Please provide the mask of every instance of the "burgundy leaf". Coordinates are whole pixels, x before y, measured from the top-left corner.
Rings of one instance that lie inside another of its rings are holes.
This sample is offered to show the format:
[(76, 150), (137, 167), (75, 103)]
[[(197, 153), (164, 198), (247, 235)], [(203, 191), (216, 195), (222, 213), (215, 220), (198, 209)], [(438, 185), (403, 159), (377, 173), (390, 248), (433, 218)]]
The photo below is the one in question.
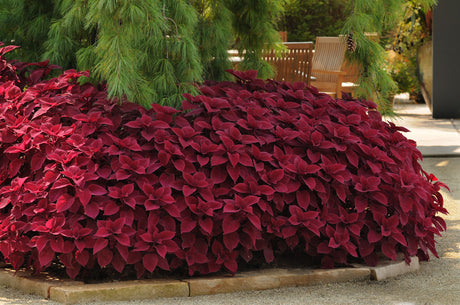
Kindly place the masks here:
[(239, 229), (240, 225), (240, 224), (238, 220), (233, 218), (231, 215), (226, 215), (223, 220), (222, 227), (224, 234), (229, 234), (234, 232)]
[(49, 247), (45, 247), (39, 252), (38, 256), (39, 260), (41, 266), (47, 266), (51, 263), (55, 256), (55, 252)]
[(104, 238), (98, 238), (95, 243), (93, 249), (93, 254), (95, 254), (99, 252), (105, 248), (106, 248), (108, 244), (108, 240)]
[(110, 250), (106, 248), (105, 248), (97, 254), (98, 263), (100, 267), (104, 267), (110, 264), (112, 260), (113, 256), (113, 252)]
[(226, 248), (230, 251), (231, 251), (236, 248), (239, 243), (239, 236), (237, 232), (232, 232), (234, 233), (224, 234), (223, 237), (223, 241)]
[(75, 198), (67, 194), (63, 194), (57, 201), (56, 204), (57, 212), (60, 213), (65, 211), (71, 208), (74, 203), (75, 199)]
[(142, 261), (144, 266), (149, 272), (153, 272), (157, 266), (158, 262), (158, 255), (151, 253), (144, 255)]

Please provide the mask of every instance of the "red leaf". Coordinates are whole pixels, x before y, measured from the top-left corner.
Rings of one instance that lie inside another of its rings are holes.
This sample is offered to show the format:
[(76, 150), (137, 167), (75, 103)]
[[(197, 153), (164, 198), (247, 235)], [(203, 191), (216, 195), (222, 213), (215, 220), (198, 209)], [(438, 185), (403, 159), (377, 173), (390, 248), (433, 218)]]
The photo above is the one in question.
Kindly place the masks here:
[(233, 232), (233, 233), (223, 235), (223, 241), (226, 248), (230, 251), (231, 251), (236, 248), (239, 243), (239, 236), (237, 232)]
[(402, 234), (399, 232), (393, 232), (390, 236), (402, 245), (407, 247), (407, 243), (405, 238), (404, 238), (403, 234)]
[(116, 235), (115, 238), (120, 244), (128, 247), (131, 246), (131, 241), (128, 235), (126, 234), (118, 234), (120, 235)]
[(374, 245), (371, 244), (365, 240), (360, 240), (359, 243), (359, 250), (361, 257), (365, 257), (369, 255), (373, 252), (375, 248)]
[(104, 249), (98, 253), (97, 257), (98, 263), (100, 267), (104, 267), (110, 264), (112, 260), (113, 256), (113, 252), (110, 250), (106, 248)]
[(382, 239), (382, 234), (377, 232), (373, 230), (369, 230), (367, 237), (369, 243), (375, 243)]
[(46, 154), (39, 152), (34, 154), (30, 162), (32, 171), (36, 171), (40, 169), (46, 159)]
[(112, 259), (111, 263), (113, 267), (117, 272), (122, 273), (124, 268), (126, 264), (126, 263), (120, 255), (116, 253)]
[(214, 184), (219, 184), (224, 182), (225, 181), (227, 177), (227, 173), (225, 169), (221, 166), (216, 166), (218, 167), (212, 167), (211, 172), (211, 180), (212, 180)]
[(245, 194), (245, 193), (249, 193), (250, 191), (248, 185), (244, 183), (238, 183), (240, 184), (236, 184), (233, 188), (233, 190), (237, 191), (237, 192)]
[(229, 164), (227, 164), (227, 169), (228, 173), (232, 179), (235, 184), (236, 182), (240, 176), (240, 168), (239, 166), (233, 167)]
[(89, 202), (91, 200), (91, 196), (92, 196), (90, 191), (86, 189), (84, 190), (77, 189), (77, 191), (76, 192), (79, 199), (83, 206), (86, 206)]
[(240, 226), (240, 224), (238, 220), (233, 218), (231, 215), (226, 215), (223, 220), (222, 227), (224, 235), (225, 234), (229, 234), (234, 232), (238, 230)]
[(81, 267), (78, 265), (74, 265), (72, 266), (67, 266), (65, 270), (66, 270), (67, 275), (72, 279), (75, 279), (78, 274), (79, 274)]
[(273, 262), (274, 258), (274, 256), (273, 249), (271, 248), (264, 248), (264, 257), (266, 262), (269, 263)]
[(321, 254), (327, 254), (331, 253), (333, 249), (330, 246), (329, 248), (328, 242), (324, 241), (320, 243), (317, 248), (317, 252)]
[(271, 171), (267, 174), (270, 183), (276, 184), (284, 178), (284, 170), (280, 169), (276, 169), (276, 170)]
[(51, 189), (59, 189), (64, 188), (71, 185), (70, 181), (66, 178), (62, 178), (57, 180), (53, 183), (53, 185)]
[(358, 213), (361, 213), (365, 211), (365, 210), (368, 206), (368, 202), (367, 198), (366, 198), (362, 196), (356, 196), (354, 200), (355, 204), (355, 207)]
[(360, 178), (360, 182), (356, 183), (355, 188), (357, 190), (361, 192), (377, 191), (379, 190), (379, 186), (381, 181), (379, 177), (365, 177), (361, 176)]
[(239, 161), (239, 157), (240, 157), (238, 153), (227, 153), (228, 157), (229, 160), (232, 166), (232, 167), (236, 167)]
[(97, 203), (93, 202), (92, 202), (87, 205), (86, 205), (84, 209), (85, 213), (85, 215), (89, 216), (90, 218), (95, 219), (99, 213), (99, 207)]
[(173, 204), (168, 204), (163, 206), (164, 210), (171, 216), (177, 218), (179, 218), (181, 214), (177, 206)]
[(200, 155), (197, 155), (197, 160), (201, 167), (205, 166), (207, 163), (208, 165), (208, 163), (210, 159), (209, 157), (204, 157)]
[(272, 187), (265, 185), (259, 185), (258, 190), (259, 188), (260, 193), (263, 195), (270, 196), (274, 194), (275, 192), (275, 191)]
[(254, 226), (255, 227), (259, 230), (262, 230), (261, 225), (260, 218), (258, 216), (249, 214), (247, 216), (249, 220)]
[(386, 206), (387, 204), (388, 206), (388, 199), (386, 195), (382, 192), (374, 192), (372, 195), (372, 197), (380, 203)]
[(210, 236), (212, 235), (213, 225), (213, 220), (210, 218), (203, 218), (199, 220), (199, 224), (202, 230)]
[(354, 257), (358, 257), (358, 254), (356, 250), (356, 246), (352, 243), (350, 242), (346, 242), (343, 246), (348, 252), (348, 253)]
[(149, 271), (149, 272), (153, 272), (157, 266), (158, 262), (158, 255), (152, 253), (148, 253), (143, 256), (142, 262), (145, 269)]
[(223, 164), (227, 163), (228, 159), (225, 157), (221, 155), (213, 155), (211, 158), (211, 166), (214, 167)]
[(107, 190), (103, 187), (99, 185), (95, 184), (90, 184), (87, 188), (91, 194), (92, 195), (103, 195), (107, 194)]
[(82, 266), (86, 266), (87, 262), (88, 263), (90, 255), (88, 251), (84, 250), (83, 251), (79, 251), (75, 254), (75, 258), (78, 263)]
[(67, 194), (63, 194), (65, 195), (60, 196), (56, 203), (56, 208), (58, 213), (64, 212), (65, 211), (71, 208), (74, 203), (75, 199), (75, 198)]
[(173, 161), (173, 163), (176, 169), (181, 172), (184, 171), (185, 167), (185, 162), (186, 161), (178, 159), (180, 160), (177, 160)]
[(298, 191), (296, 194), (297, 204), (302, 208), (306, 211), (310, 203), (310, 193), (307, 191)]
[(55, 256), (55, 252), (50, 248), (52, 247), (45, 247), (39, 252), (38, 259), (39, 257), (40, 266), (45, 267), (43, 266), (47, 266), (51, 263)]
[(186, 233), (190, 232), (195, 228), (197, 223), (196, 220), (194, 220), (188, 217), (184, 218), (183, 218), (181, 222), (181, 231), (182, 233)]
[(53, 238), (50, 240), (50, 244), (51, 248), (54, 252), (57, 252), (62, 253), (64, 248), (64, 241), (62, 237), (56, 237), (58, 238)]
[(120, 206), (113, 201), (109, 201), (104, 207), (104, 215), (108, 216), (117, 214), (119, 212), (120, 208)]
[(95, 254), (99, 252), (105, 248), (108, 244), (108, 240), (104, 238), (98, 238), (95, 243), (93, 247), (93, 254)]
[(238, 266), (236, 261), (234, 260), (227, 260), (224, 262), (224, 266), (233, 274), (235, 274), (237, 272)]
[(182, 191), (183, 191), (184, 196), (187, 197), (191, 196), (197, 189), (197, 188), (189, 186), (190, 185), (184, 184), (183, 187)]
[(404, 213), (409, 213), (412, 209), (414, 204), (412, 198), (409, 196), (403, 196), (402, 193), (399, 197), (400, 204), (401, 208)]
[(382, 245), (382, 251), (384, 255), (393, 260), (396, 261), (397, 257), (396, 249), (395, 248), (396, 244), (397, 243), (391, 240), (383, 240)]

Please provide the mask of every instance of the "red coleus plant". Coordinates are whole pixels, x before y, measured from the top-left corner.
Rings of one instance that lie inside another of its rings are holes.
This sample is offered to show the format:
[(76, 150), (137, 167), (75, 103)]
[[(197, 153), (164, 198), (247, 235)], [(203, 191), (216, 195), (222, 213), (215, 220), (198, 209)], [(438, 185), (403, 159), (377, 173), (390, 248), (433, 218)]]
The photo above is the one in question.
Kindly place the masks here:
[[(423, 171), (418, 161), (422, 157), (414, 142), (401, 135), (405, 129), (383, 121), (372, 102), (350, 99), (333, 99), (302, 83), (284, 83), (257, 79), (255, 70), (244, 73), (229, 71), (237, 78), (236, 82), (206, 83), (201, 88), (202, 96), (187, 96), (180, 110), (155, 105), (149, 110), (128, 102), (118, 104), (108, 100), (104, 90), (90, 84), (80, 85), (75, 81), (85, 73), (66, 71), (57, 78), (42, 80), (52, 67), (45, 63), (13, 65), (0, 57), (0, 252), (3, 260), (10, 262), (15, 269), (30, 265), (38, 272), (57, 262), (64, 265), (69, 276), (73, 278), (95, 268), (110, 268), (121, 273), (127, 268), (134, 268), (139, 276), (157, 270), (188, 270), (189, 274), (203, 274), (224, 270), (235, 273), (243, 260), (249, 263), (257, 257), (263, 257), (269, 263), (287, 251), (300, 251), (321, 259), (326, 268), (358, 258), (372, 265), (376, 263), (379, 251), (394, 260), (399, 251), (408, 259), (414, 255), (427, 259), (429, 250), (436, 255), (434, 235), (445, 230), (445, 222), (437, 213), (446, 213), (439, 190), (444, 185)], [(1, 56), (15, 47), (0, 48)], [(20, 72), (33, 66), (40, 72)]]

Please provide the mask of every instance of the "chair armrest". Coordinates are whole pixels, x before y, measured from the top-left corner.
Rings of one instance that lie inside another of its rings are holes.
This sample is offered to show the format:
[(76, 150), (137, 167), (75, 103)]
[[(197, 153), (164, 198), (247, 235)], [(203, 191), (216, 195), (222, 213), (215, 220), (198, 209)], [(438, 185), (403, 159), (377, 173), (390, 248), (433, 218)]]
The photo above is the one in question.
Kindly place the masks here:
[(345, 75), (346, 73), (346, 71), (336, 71), (326, 70), (312, 69), (312, 74), (315, 73), (320, 73), (336, 75)]

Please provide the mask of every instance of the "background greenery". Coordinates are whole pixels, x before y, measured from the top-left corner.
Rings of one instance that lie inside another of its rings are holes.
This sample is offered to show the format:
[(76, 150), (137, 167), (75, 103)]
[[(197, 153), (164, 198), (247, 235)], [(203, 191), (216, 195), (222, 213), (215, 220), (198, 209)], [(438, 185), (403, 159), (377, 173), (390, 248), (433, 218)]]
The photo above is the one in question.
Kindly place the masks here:
[(284, 13), (280, 19), (277, 26), (280, 31), (286, 31), (287, 35), (288, 41), (315, 41), (316, 36), (336, 36), (340, 34), (345, 21), (347, 17), (346, 8), (346, 0), (285, 0)]
[(46, 59), (67, 69), (90, 70), (93, 80), (106, 83), (109, 96), (134, 101), (148, 108), (153, 103), (177, 107), (181, 103), (183, 93), (198, 93), (195, 84), (205, 79), (222, 80), (226, 78), (224, 70), (232, 67), (227, 55), (227, 49), (238, 48), (243, 59), (240, 69), (257, 69), (261, 78), (273, 76), (273, 68), (260, 58), (263, 48), (272, 47), (280, 40), (274, 25), (282, 10), (282, 0), (254, 0), (250, 1), (230, 0), (179, 0), (175, 1), (163, 0), (152, 1), (144, 0), (58, 0), (52, 1), (0, 0), (0, 40), (21, 46), (21, 51), (11, 55), (22, 61), (37, 61)]
[[(227, 79), (226, 69), (233, 67), (227, 56), (227, 49), (237, 49), (243, 61), (237, 67), (242, 70), (258, 69), (260, 78), (273, 77), (274, 69), (260, 58), (263, 50), (269, 48), (279, 48), (279, 31), (287, 31), (289, 41), (313, 41), (316, 36), (352, 35), (357, 47), (355, 51), (347, 53), (347, 58), (360, 66), (357, 95), (377, 102), (380, 111), (384, 114), (392, 114), (391, 95), (399, 90), (406, 90), (415, 86), (413, 59), (414, 41), (420, 38), (415, 19), (404, 14), (408, 11), (424, 12), (435, 4), (436, 0), (256, 0), (247, 1), (237, 0), (52, 0), (35, 1), (19, 0), (0, 0), (0, 40), (22, 47), (12, 56), (23, 61), (37, 61), (46, 59), (67, 69), (90, 70), (94, 82), (106, 82), (110, 97), (130, 100), (148, 107), (153, 103), (177, 107), (181, 102), (183, 93), (198, 93), (195, 84), (207, 79), (219, 81)], [(392, 64), (393, 70), (388, 64), (387, 50), (389, 46), (397, 50), (398, 55), (407, 54)], [(380, 41), (373, 41), (364, 34), (369, 32), (378, 33)], [(400, 51), (401, 43), (409, 43), (410, 49)], [(399, 41), (396, 45), (389, 37), (399, 36)]]

